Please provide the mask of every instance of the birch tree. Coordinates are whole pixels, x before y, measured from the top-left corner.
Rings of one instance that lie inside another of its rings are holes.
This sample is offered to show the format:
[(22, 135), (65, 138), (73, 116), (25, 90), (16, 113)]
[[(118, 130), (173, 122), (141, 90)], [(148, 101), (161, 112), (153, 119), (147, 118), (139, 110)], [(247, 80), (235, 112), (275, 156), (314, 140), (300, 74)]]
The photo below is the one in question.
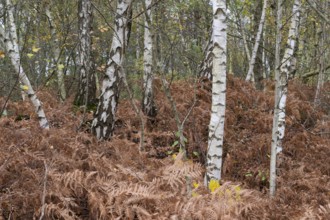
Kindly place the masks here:
[(56, 64), (57, 72), (56, 70), (60, 97), (61, 101), (64, 101), (66, 98), (66, 92), (64, 80), (64, 75), (63, 70), (64, 66), (61, 62), (60, 59), (61, 53), (61, 49), (59, 43), (59, 41), (56, 30), (56, 26), (51, 12), (48, 4), (45, 9), (45, 12), (48, 19), (50, 31), (51, 33), (51, 38), (53, 49), (54, 56), (53, 61), (54, 64)]
[(2, 23), (0, 26), (0, 39), (4, 44), (11, 62), (15, 70), (18, 75), (21, 87), (27, 95), (35, 108), (35, 111), (38, 117), (40, 127), (45, 129), (49, 129), (49, 124), (44, 112), (42, 105), (40, 101), (35, 93), (29, 80), (21, 64), (21, 60), (19, 48), (15, 21), (14, 18), (14, 7), (10, 0), (6, 0), (4, 4), (0, 2), (0, 8), (1, 12), (7, 11), (4, 15), (5, 19), (3, 17)]
[(249, 62), (249, 67), (246, 79), (246, 81), (250, 81), (254, 82), (254, 68), (256, 60), (257, 52), (259, 47), (260, 41), (262, 34), (265, 21), (266, 12), (267, 4), (267, 0), (264, 0), (263, 2), (263, 6), (262, 13), (259, 25), (257, 35), (256, 33), (256, 38), (250, 61)]
[[(326, 70), (325, 65), (325, 56), (327, 48), (324, 47), (324, 46), (326, 39), (326, 26), (325, 22), (322, 22), (320, 29), (318, 32), (319, 42), (319, 50), (318, 48), (319, 56), (319, 61), (318, 65), (319, 73), (318, 75), (317, 86), (314, 101), (314, 105), (316, 105), (320, 104), (320, 95), (322, 87), (323, 87), (325, 75), (324, 74)], [(324, 9), (325, 8), (327, 7), (326, 2), (323, 3), (323, 4)]]
[(122, 67), (124, 56), (126, 45), (127, 47), (129, 29), (128, 25), (131, 14), (131, 8), (132, 0), (118, 0), (117, 5), (114, 31), (110, 53), (110, 57), (107, 63), (107, 67), (102, 84), (101, 93), (99, 99), (99, 103), (96, 111), (94, 117), (92, 124), (92, 131), (98, 139), (105, 140), (103, 139), (108, 139), (112, 136), (114, 128), (115, 122), (115, 116), (117, 108), (119, 95), (119, 88), (122, 76)]
[(275, 105), (273, 122), (272, 139), (271, 153), (270, 174), (270, 192), (271, 196), (275, 196), (276, 184), (276, 162), (278, 153), (282, 152), (282, 144), (285, 133), (286, 102), (287, 98), (288, 86), (288, 80), (291, 73), (295, 68), (295, 63), (294, 53), (298, 31), (298, 26), (300, 15), (300, 10), (301, 0), (294, 0), (290, 27), (286, 47), (282, 61), (280, 63), (280, 52), (281, 34), (282, 26), (281, 22), (282, 12), (282, 0), (279, 0), (277, 6), (277, 27), (275, 68), (275, 78), (276, 82), (275, 89)]
[(144, 82), (143, 90), (144, 88), (143, 96), (142, 109), (145, 114), (150, 117), (155, 117), (157, 113), (156, 114), (156, 109), (154, 101), (153, 88), (153, 65), (152, 67), (153, 59), (153, 38), (151, 30), (152, 20), (151, 8), (150, 8), (152, 4), (152, 0), (145, 0), (145, 11), (144, 40), (144, 55), (143, 59), (144, 67), (143, 84)]
[(227, 20), (226, 7), (226, 0), (212, 0), (213, 14), (213, 30), (212, 34), (213, 48), (212, 52), (213, 56), (212, 79), (212, 96), (211, 117), (209, 127), (208, 147), (206, 168), (205, 183), (207, 186), (211, 179), (220, 180), (221, 178), (223, 143), (225, 115), (226, 97), (226, 66), (227, 60), (226, 56), (227, 42), (227, 38), (226, 34), (227, 28), (226, 18)]
[(80, 105), (89, 105), (94, 103), (95, 99), (96, 86), (94, 74), (92, 72), (92, 65), (93, 65), (91, 57), (92, 41), (91, 42), (92, 20), (92, 7), (91, 0), (79, 0), (78, 5), (79, 32), (78, 35), (79, 39), (78, 52), (78, 66), (79, 84), (79, 88), (78, 93), (76, 97), (75, 104)]

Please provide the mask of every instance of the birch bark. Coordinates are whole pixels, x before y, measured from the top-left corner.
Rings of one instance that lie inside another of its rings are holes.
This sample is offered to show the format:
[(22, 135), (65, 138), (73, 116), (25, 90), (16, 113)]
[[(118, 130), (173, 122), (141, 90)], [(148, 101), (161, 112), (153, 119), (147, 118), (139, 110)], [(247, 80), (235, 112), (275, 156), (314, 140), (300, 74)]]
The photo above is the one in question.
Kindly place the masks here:
[(204, 58), (200, 66), (199, 77), (203, 77), (212, 80), (212, 66), (213, 66), (212, 62), (213, 57), (212, 53), (213, 49), (213, 43), (212, 36), (211, 36), (206, 47), (204, 51)]
[(78, 5), (79, 31), (78, 62), (79, 88), (78, 93), (76, 97), (75, 104), (80, 105), (90, 105), (94, 103), (95, 99), (96, 86), (94, 74), (92, 72), (92, 65), (93, 65), (91, 57), (91, 49), (92, 43), (91, 39), (92, 23), (92, 7), (91, 0), (79, 0)]
[[(30, 81), (25, 73), (23, 68), (21, 64), (21, 60), (17, 36), (15, 20), (14, 19), (14, 8), (10, 0), (6, 0), (6, 12), (7, 18), (5, 22), (2, 23), (5, 25), (0, 25), (0, 38), (4, 43), (9, 57), (13, 66), (19, 77), (19, 80), (22, 85), (23, 90), (28, 96), (30, 100), (35, 108), (35, 111), (38, 117), (40, 127), (45, 129), (49, 129), (49, 124), (44, 112), (42, 105), (31, 85)], [(0, 3), (0, 8), (4, 10), (4, 5)]]
[(267, 5), (267, 0), (264, 0), (263, 5), (262, 13), (259, 25), (257, 35), (256, 33), (256, 38), (250, 61), (249, 63), (249, 67), (246, 79), (246, 81), (252, 81), (254, 84), (255, 79), (254, 78), (254, 68), (256, 60), (256, 58), (260, 42), (261, 36), (262, 36), (263, 28), (265, 22), (265, 18)]
[(110, 139), (113, 133), (115, 122), (115, 116), (117, 108), (119, 95), (119, 87), (121, 80), (122, 76), (122, 64), (126, 46), (128, 42), (129, 25), (129, 21), (131, 14), (131, 8), (132, 0), (118, 0), (116, 12), (115, 27), (115, 32), (113, 36), (111, 48), (110, 53), (110, 57), (107, 63), (107, 67), (102, 84), (101, 93), (98, 106), (92, 124), (92, 131), (98, 139), (103, 140)]
[(49, 11), (49, 7), (47, 4), (45, 12), (47, 17), (48, 17), (49, 26), (51, 34), (52, 42), (53, 42), (53, 46), (54, 52), (53, 50), (54, 55), (54, 59), (53, 63), (57, 65), (56, 67), (57, 69), (56, 74), (57, 72), (57, 78), (59, 90), (60, 97), (61, 101), (64, 101), (66, 98), (66, 92), (64, 80), (63, 65), (61, 62), (60, 58), (61, 54), (61, 50), (60, 47), (59, 42), (56, 31), (56, 27), (50, 10)]
[(152, 4), (152, 0), (145, 0), (145, 11), (146, 9), (145, 16), (144, 41), (144, 58), (143, 56), (144, 64), (144, 72), (143, 79), (144, 83), (143, 90), (144, 88), (143, 96), (142, 109), (145, 114), (150, 117), (155, 117), (157, 113), (154, 101), (153, 92), (153, 64), (152, 66), (153, 60), (153, 38), (151, 30), (150, 30), (152, 26), (152, 16), (150, 7)]
[(276, 162), (278, 155), (278, 153), (282, 152), (282, 144), (285, 133), (286, 102), (287, 98), (288, 86), (288, 80), (291, 73), (295, 68), (295, 63), (294, 51), (296, 44), (296, 40), (298, 33), (298, 26), (300, 14), (300, 10), (301, 0), (294, 0), (294, 2), (291, 21), (287, 43), (283, 58), (281, 62), (279, 60), (281, 36), (280, 32), (282, 28), (281, 20), (282, 14), (282, 0), (278, 1), (277, 28), (276, 48), (275, 73), (276, 82), (275, 95), (275, 104), (273, 124), (272, 139), (271, 153), (270, 176), (270, 195), (273, 196), (275, 195), (276, 185)]
[(213, 31), (212, 35), (213, 45), (212, 91), (212, 97), (211, 116), (209, 128), (208, 148), (205, 181), (206, 186), (213, 179), (218, 180), (222, 179), (221, 178), (223, 143), (225, 115), (226, 97), (226, 69), (227, 59), (226, 55), (227, 43), (227, 38), (226, 34), (227, 28), (226, 0), (212, 0), (213, 12)]

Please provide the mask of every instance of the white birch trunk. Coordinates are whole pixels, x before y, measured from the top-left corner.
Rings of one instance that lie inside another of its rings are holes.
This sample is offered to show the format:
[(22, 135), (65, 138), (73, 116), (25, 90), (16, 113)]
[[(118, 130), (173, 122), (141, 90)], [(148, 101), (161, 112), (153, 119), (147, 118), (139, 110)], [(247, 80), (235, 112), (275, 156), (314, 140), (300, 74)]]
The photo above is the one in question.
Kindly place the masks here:
[(272, 136), (271, 150), (270, 167), (270, 196), (274, 196), (275, 195), (276, 185), (276, 170), (277, 148), (277, 143), (278, 118), (279, 112), (278, 105), (280, 94), (280, 47), (282, 39), (281, 28), (282, 30), (282, 0), (278, 0), (277, 5), (277, 16), (276, 21), (277, 25), (276, 30), (276, 38), (275, 65), (275, 79), (276, 83), (275, 88), (275, 101), (273, 121)]
[(246, 79), (246, 81), (250, 81), (254, 82), (255, 81), (254, 76), (254, 69), (257, 53), (259, 47), (260, 41), (262, 35), (264, 23), (265, 23), (265, 19), (267, 4), (267, 0), (264, 0), (263, 5), (262, 13), (258, 29), (254, 46), (252, 53), (251, 58), (249, 62), (249, 67)]
[(143, 59), (144, 63), (144, 71), (143, 80), (144, 84), (143, 89), (144, 89), (142, 106), (143, 111), (147, 116), (151, 117), (155, 117), (156, 115), (156, 108), (154, 103), (153, 94), (153, 70), (152, 66), (153, 60), (153, 38), (152, 33), (150, 29), (152, 26), (152, 18), (151, 9), (147, 9), (152, 5), (152, 0), (145, 0), (145, 6), (146, 10), (145, 15), (146, 15), (144, 32), (144, 55)]
[(99, 103), (92, 124), (92, 131), (96, 136), (99, 140), (105, 140), (111, 138), (114, 129), (115, 121), (115, 116), (117, 108), (119, 95), (119, 86), (122, 76), (122, 64), (126, 46), (128, 38), (128, 17), (130, 16), (130, 12), (132, 0), (118, 0), (118, 3), (116, 13), (115, 28), (115, 32), (113, 36), (111, 48), (110, 53), (110, 57), (107, 64), (108, 66), (102, 83), (101, 94), (99, 99)]
[(92, 62), (91, 55), (92, 43), (91, 39), (92, 23), (92, 7), (91, 0), (79, 0), (78, 5), (79, 30), (78, 36), (79, 35), (78, 59), (78, 64), (79, 86), (79, 90), (75, 102), (76, 105), (88, 105), (92, 104), (95, 100), (95, 95), (96, 87), (94, 74), (92, 72)]
[(221, 178), (223, 143), (225, 116), (226, 92), (226, 69), (227, 59), (226, 55), (227, 43), (227, 38), (226, 34), (227, 28), (226, 0), (212, 0), (213, 12), (213, 31), (212, 35), (213, 45), (213, 57), (212, 80), (212, 98), (211, 117), (209, 127), (209, 133), (208, 146), (206, 170), (205, 180), (205, 184), (208, 185), (209, 181), (213, 179), (218, 180), (222, 179)]
[[(35, 108), (35, 111), (38, 117), (40, 127), (45, 129), (49, 129), (49, 124), (46, 118), (42, 105), (40, 101), (36, 95), (26, 74), (25, 73), (21, 63), (18, 41), (17, 37), (16, 26), (13, 14), (14, 8), (10, 0), (6, 0), (7, 16), (6, 22), (4, 26), (0, 26), (0, 38), (4, 43), (12, 64), (15, 70), (18, 74), (20, 83), (22, 84), (22, 88), (29, 98)], [(4, 8), (2, 4), (0, 4), (0, 8), (2, 9)]]
[(66, 98), (66, 91), (65, 87), (64, 78), (63, 68), (60, 57), (61, 55), (61, 51), (58, 38), (56, 32), (56, 26), (55, 26), (51, 12), (47, 6), (45, 11), (46, 15), (48, 18), (49, 26), (51, 34), (54, 50), (54, 61), (53, 63), (57, 65), (56, 68), (57, 78), (59, 90), (60, 97), (61, 101), (64, 101)]
[(279, 62), (279, 56), (280, 52), (279, 50), (281, 39), (280, 32), (282, 28), (281, 20), (282, 10), (282, 1), (278, 1), (278, 16), (277, 20), (278, 24), (277, 29), (277, 34), (276, 45), (275, 76), (276, 80), (275, 99), (275, 104), (273, 124), (272, 139), (271, 154), (270, 177), (270, 195), (273, 196), (275, 195), (276, 187), (276, 162), (278, 153), (282, 152), (282, 144), (285, 133), (286, 102), (287, 99), (288, 81), (290, 73), (294, 70), (295, 66), (294, 55), (294, 51), (296, 44), (296, 40), (298, 33), (298, 26), (300, 14), (300, 10), (301, 0), (294, 0), (291, 22), (288, 39), (286, 47), (283, 58), (281, 62)]

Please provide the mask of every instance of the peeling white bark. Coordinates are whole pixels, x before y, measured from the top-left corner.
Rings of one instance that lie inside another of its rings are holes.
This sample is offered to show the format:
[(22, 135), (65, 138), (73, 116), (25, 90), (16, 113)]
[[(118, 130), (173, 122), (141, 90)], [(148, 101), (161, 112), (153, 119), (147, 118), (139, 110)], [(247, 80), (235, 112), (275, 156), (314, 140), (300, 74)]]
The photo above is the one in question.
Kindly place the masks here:
[[(40, 127), (45, 129), (49, 129), (49, 124), (46, 118), (42, 105), (40, 101), (36, 95), (28, 78), (24, 71), (23, 66), (22, 68), (16, 29), (16, 26), (13, 14), (14, 8), (10, 0), (6, 0), (7, 18), (4, 26), (0, 25), (0, 38), (4, 43), (12, 64), (15, 70), (18, 74), (20, 83), (21, 83), (23, 90), (28, 96), (30, 100), (35, 108), (35, 111), (38, 117)], [(0, 2), (0, 9), (4, 9), (3, 5)]]
[(264, 0), (263, 5), (262, 13), (258, 29), (254, 46), (249, 64), (249, 69), (247, 74), (246, 81), (250, 81), (254, 82), (255, 81), (254, 76), (254, 69), (257, 53), (259, 47), (260, 41), (262, 34), (265, 21), (266, 10), (267, 6), (267, 0)]
[(115, 116), (117, 108), (119, 95), (119, 86), (122, 76), (122, 66), (123, 58), (127, 44), (128, 38), (128, 33), (129, 29), (128, 24), (131, 14), (131, 8), (132, 0), (118, 0), (117, 8), (116, 13), (115, 28), (115, 32), (113, 36), (111, 48), (110, 53), (110, 57), (107, 64), (108, 67), (105, 74), (102, 84), (101, 93), (97, 110), (95, 114), (94, 119), (92, 123), (92, 130), (98, 139), (103, 140), (111, 138), (114, 129), (115, 123)]
[(223, 143), (225, 115), (226, 97), (226, 72), (227, 56), (226, 58), (227, 41), (226, 30), (227, 32), (226, 13), (226, 0), (212, 0), (213, 12), (213, 34), (212, 32), (213, 47), (212, 90), (212, 98), (211, 117), (209, 127), (209, 131), (208, 148), (206, 169), (205, 184), (208, 185), (209, 181), (213, 179), (218, 180), (222, 179), (221, 178)]

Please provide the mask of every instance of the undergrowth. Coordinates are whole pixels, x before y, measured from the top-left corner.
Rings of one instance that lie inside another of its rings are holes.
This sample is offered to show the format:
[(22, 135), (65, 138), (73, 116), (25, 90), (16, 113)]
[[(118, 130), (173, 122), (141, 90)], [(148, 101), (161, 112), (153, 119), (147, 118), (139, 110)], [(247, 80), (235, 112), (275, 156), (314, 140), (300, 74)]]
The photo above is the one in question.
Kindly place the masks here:
[[(155, 80), (155, 94), (158, 114), (155, 120), (147, 123), (145, 134), (146, 153), (140, 154), (138, 148), (140, 133), (139, 121), (128, 101), (122, 100), (119, 106), (115, 135), (110, 142), (98, 142), (89, 132), (89, 124), (85, 124), (77, 133), (82, 115), (72, 104), (72, 99), (63, 104), (59, 103), (50, 92), (42, 92), (38, 94), (44, 102), (45, 110), (52, 127), (49, 132), (39, 129), (37, 120), (32, 107), (28, 102), (9, 102), (7, 108), (10, 115), (0, 118), (0, 219), (90, 219), (263, 219), (326, 219), (330, 214), (330, 201), (329, 197), (330, 181), (330, 166), (327, 162), (330, 155), (329, 129), (330, 125), (327, 106), (315, 107), (312, 103), (314, 90), (297, 82), (293, 82), (289, 88), (287, 127), (283, 155), (279, 169), (278, 187), (277, 196), (272, 200), (268, 199), (268, 174), (273, 103), (273, 91), (262, 92), (254, 90), (249, 84), (237, 79), (229, 78), (226, 115), (223, 181), (214, 183), (207, 188), (203, 186), (204, 162), (207, 143), (211, 96), (211, 82), (203, 82), (198, 85), (195, 107), (187, 120), (184, 135), (187, 139), (188, 160), (182, 160), (180, 153), (175, 157), (176, 126), (169, 103), (162, 91), (160, 81)], [(184, 116), (193, 103), (194, 84), (188, 80), (171, 83), (171, 91), (179, 112)], [(19, 114), (29, 116), (19, 118)], [(92, 119), (91, 112), (88, 118)]]

